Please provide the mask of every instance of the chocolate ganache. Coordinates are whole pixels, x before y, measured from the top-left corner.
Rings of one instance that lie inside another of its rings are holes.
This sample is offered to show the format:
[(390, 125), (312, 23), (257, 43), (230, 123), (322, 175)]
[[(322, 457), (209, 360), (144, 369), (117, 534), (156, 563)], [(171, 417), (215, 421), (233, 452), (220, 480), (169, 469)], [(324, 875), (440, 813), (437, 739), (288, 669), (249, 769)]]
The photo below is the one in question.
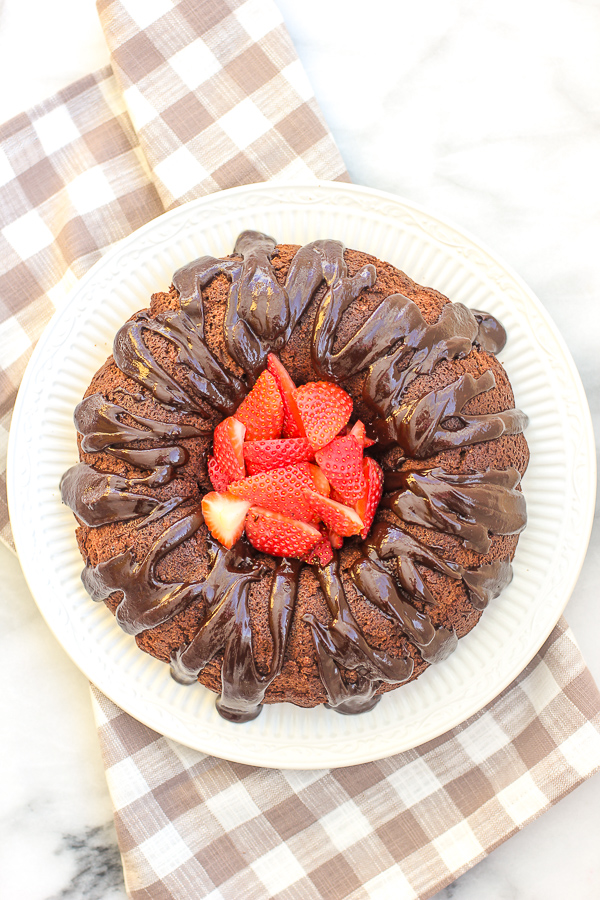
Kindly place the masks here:
[[(142, 309), (120, 328), (114, 340), (113, 362), (124, 377), (110, 398), (92, 388), (74, 412), (83, 460), (63, 474), (61, 492), (83, 529), (80, 546), (87, 562), (81, 578), (92, 599), (110, 603), (123, 630), (138, 637), (197, 609), (195, 622), (169, 651), (172, 677), (186, 685), (206, 676), (210, 687), (219, 679), (218, 713), (234, 722), (255, 719), (264, 703), (288, 698), (273, 691), (284, 671), (295, 620), (312, 637), (313, 657), (326, 704), (342, 714), (371, 710), (386, 690), (410, 680), (427, 665), (444, 660), (457, 644), (456, 629), (440, 621), (440, 584), (454, 585), (477, 615), (512, 580), (511, 555), (527, 519), (518, 470), (500, 454), (501, 468), (482, 465), (472, 447), (521, 434), (528, 418), (518, 410), (464, 412), (496, 387), (492, 364), (471, 370), (448, 368), (475, 352), (486, 358), (502, 350), (507, 334), (491, 315), (435, 295), (435, 316), (403, 293), (379, 288), (378, 265), (357, 263), (351, 276), (341, 242), (321, 239), (293, 251), (285, 273), (279, 273), (280, 249), (269, 236), (248, 230), (239, 235), (231, 258), (204, 257), (185, 265), (172, 277), (175, 301), (155, 313)], [(348, 549), (324, 566), (283, 558), (267, 560), (242, 537), (229, 551), (211, 537), (203, 538), (206, 575), (178, 580), (165, 567), (174, 551), (204, 533), (201, 480), (182, 476), (190, 465), (189, 445), (209, 437), (220, 418), (233, 414), (266, 365), (268, 353), (281, 354), (302, 328), (310, 351), (310, 380), (331, 380), (354, 393), (385, 474), (383, 499), (367, 540), (353, 538)], [(117, 524), (130, 534), (153, 533), (140, 550), (130, 538), (96, 560), (86, 549), (89, 534)], [(207, 338), (207, 313), (216, 321), (207, 292), (225, 278), (227, 298), (219, 322), (222, 344)], [(253, 584), (270, 583), (261, 650), (257, 656)], [(296, 608), (300, 589), (311, 573), (322, 603), (299, 615)], [(371, 631), (357, 600), (383, 625)], [(139, 407), (165, 410), (162, 419), (139, 414)], [(357, 315), (356, 328), (342, 328), (347, 315)], [(183, 416), (196, 423), (172, 421)]]

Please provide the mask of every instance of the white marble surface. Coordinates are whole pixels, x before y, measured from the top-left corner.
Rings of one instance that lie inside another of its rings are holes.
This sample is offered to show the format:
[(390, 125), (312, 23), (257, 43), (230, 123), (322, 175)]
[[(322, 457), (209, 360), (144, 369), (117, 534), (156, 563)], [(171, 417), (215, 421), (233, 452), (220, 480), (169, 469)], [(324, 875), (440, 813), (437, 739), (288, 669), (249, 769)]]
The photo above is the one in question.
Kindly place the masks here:
[[(503, 0), (430, 0), (421, 4), (399, 0), (276, 0), (355, 182), (395, 192), (429, 207), (480, 238), (522, 275), (549, 310), (571, 350), (587, 390), (597, 437), (600, 425), (600, 369), (596, 350), (600, 333), (600, 177), (600, 5), (592, 0)], [(0, 695), (3, 736), (0, 748), (0, 896), (17, 900), (120, 900), (125, 897), (109, 801), (92, 718), (87, 683), (53, 638), (30, 596), (16, 558), (0, 546), (0, 670), (4, 688)], [(595, 900), (600, 896), (600, 778), (596, 776), (437, 896), (436, 900), (562, 900), (566, 897)], [(92, 0), (0, 0), (0, 122), (108, 61)], [(596, 524), (587, 559), (566, 613), (594, 676), (600, 682), (600, 529)]]

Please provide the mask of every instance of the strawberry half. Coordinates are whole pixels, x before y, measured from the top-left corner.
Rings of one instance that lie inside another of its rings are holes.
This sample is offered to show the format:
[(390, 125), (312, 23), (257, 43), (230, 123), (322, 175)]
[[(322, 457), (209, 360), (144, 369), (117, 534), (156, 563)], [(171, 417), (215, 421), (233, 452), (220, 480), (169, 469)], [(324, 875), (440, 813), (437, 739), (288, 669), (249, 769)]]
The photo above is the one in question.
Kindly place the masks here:
[(315, 517), (311, 507), (306, 500), (304, 494), (305, 489), (314, 490), (315, 484), (311, 475), (311, 467), (307, 462), (296, 465), (275, 469), (248, 477), (230, 484), (228, 489), (233, 495), (249, 501), (253, 506), (257, 506), (303, 521), (312, 521)]
[(382, 495), (384, 475), (380, 466), (371, 457), (365, 457), (363, 464), (363, 471), (365, 479), (365, 489), (363, 494), (355, 506), (356, 512), (364, 522), (364, 526), (360, 533), (362, 538), (365, 539), (370, 529), (376, 511)]
[(343, 545), (343, 537), (332, 530), (328, 530), (328, 536), (331, 544), (334, 549), (341, 549)]
[(321, 533), (318, 529), (311, 525), (263, 508), (253, 506), (248, 511), (246, 518), (246, 534), (249, 541), (258, 550), (276, 556), (304, 558), (319, 542), (322, 538)]
[(364, 494), (366, 484), (363, 472), (363, 450), (362, 446), (354, 435), (349, 435), (335, 438), (315, 454), (317, 463), (324, 473), (331, 485), (347, 504), (354, 506)]
[(329, 529), (344, 537), (351, 536), (360, 532), (363, 527), (363, 522), (354, 509), (322, 496), (314, 491), (305, 490), (305, 496), (312, 509)]
[(330, 486), (326, 477), (320, 468), (316, 465), (310, 464), (310, 469), (314, 484), (314, 488), (318, 494), (319, 493), (326, 497), (330, 496)]
[(291, 438), (305, 436), (305, 432), (295, 398), (296, 387), (289, 374), (277, 356), (271, 353), (267, 359), (267, 369), (274, 377), (282, 399), (284, 413), (282, 433), (285, 438)]
[(306, 438), (300, 437), (297, 438), (249, 441), (244, 444), (244, 457), (248, 474), (252, 475), (278, 468), (314, 460), (314, 451)]
[(358, 441), (361, 446), (365, 449), (375, 444), (375, 441), (367, 437), (364, 423), (360, 420), (357, 420), (353, 427), (348, 432), (348, 434), (353, 435)]
[(275, 379), (272, 374), (267, 371), (263, 371), (250, 392), (241, 403), (234, 415), (241, 422), (246, 426), (246, 441), (275, 439), (281, 437), (284, 413), (283, 402)]
[(323, 566), (327, 565), (333, 558), (333, 550), (332, 545), (327, 536), (323, 535), (318, 543), (310, 550), (305, 559), (306, 562), (310, 564), (317, 564)]
[(352, 412), (353, 404), (352, 398), (341, 388), (334, 384), (327, 382), (310, 382), (296, 389), (295, 398), (307, 438), (315, 450), (319, 450), (331, 441), (347, 423)]
[(247, 513), (250, 507), (250, 503), (239, 499), (228, 493), (211, 492), (205, 495), (200, 503), (205, 523), (212, 536), (230, 550), (241, 536), (244, 530)]
[(207, 460), (207, 468), (209, 477), (214, 490), (218, 492), (226, 492), (230, 480), (214, 456), (209, 456)]
[(245, 477), (245, 469), (243, 447), (246, 430), (246, 426), (235, 417), (227, 417), (215, 428), (213, 436), (213, 448), (214, 456), (220, 468), (231, 482)]

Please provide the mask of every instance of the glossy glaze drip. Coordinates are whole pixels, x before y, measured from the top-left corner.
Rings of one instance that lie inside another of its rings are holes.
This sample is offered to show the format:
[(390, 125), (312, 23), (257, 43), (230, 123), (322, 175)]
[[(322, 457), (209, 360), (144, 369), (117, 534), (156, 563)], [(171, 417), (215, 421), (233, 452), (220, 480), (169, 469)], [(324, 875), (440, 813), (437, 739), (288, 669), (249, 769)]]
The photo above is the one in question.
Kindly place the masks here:
[[(143, 517), (137, 527), (143, 527), (163, 517), (183, 502), (185, 494), (160, 501), (154, 496), (136, 492), (134, 489), (137, 485), (156, 486), (163, 484), (164, 474), (172, 471), (172, 466), (160, 466), (145, 478), (128, 479), (118, 475), (102, 473), (83, 463), (79, 463), (67, 471), (61, 479), (60, 486), (62, 499), (72, 510), (78, 519), (90, 527), (98, 527), (102, 525)], [(180, 450), (182, 448), (173, 448), (165, 450), (163, 455)]]
[[(99, 394), (94, 394), (82, 401), (75, 410), (74, 419), (77, 429), (82, 436), (81, 447), (90, 454), (105, 452), (123, 461), (130, 467), (150, 471), (147, 476), (129, 477), (101, 472), (82, 462), (70, 468), (61, 478), (60, 487), (62, 500), (71, 508), (79, 520), (92, 527), (143, 517), (137, 527), (142, 527), (161, 518), (182, 503), (190, 491), (162, 500), (139, 491), (139, 487), (153, 488), (162, 487), (171, 481), (177, 468), (186, 464), (190, 453), (183, 447), (172, 444), (173, 440), (200, 435), (200, 431), (192, 426), (183, 426), (135, 416), (122, 407), (107, 401)], [(141, 441), (168, 443), (167, 447), (136, 449), (121, 445)], [(121, 416), (127, 416), (138, 424), (132, 426), (121, 422)]]
[[(445, 304), (437, 322), (428, 326), (415, 302), (399, 293), (385, 298), (347, 344), (334, 353), (337, 332), (345, 310), (377, 277), (371, 264), (349, 278), (340, 242), (329, 240), (314, 241), (296, 252), (283, 287), (277, 280), (271, 261), (277, 250), (274, 239), (250, 230), (239, 235), (232, 258), (203, 257), (179, 269), (173, 279), (181, 307), (155, 316), (140, 312), (117, 332), (113, 355), (118, 366), (167, 408), (206, 416), (209, 406), (228, 416), (237, 408), (248, 387), (224, 367), (205, 344), (203, 290), (216, 276), (230, 281), (224, 328), (226, 350), (252, 383), (264, 368), (268, 353), (281, 351), (322, 283), (326, 286), (315, 314), (311, 355), (318, 376), (339, 382), (366, 370), (362, 396), (375, 414), (373, 428), (381, 444), (399, 444), (406, 456), (421, 459), (437, 452), (522, 431), (527, 419), (517, 409), (486, 416), (462, 415), (467, 401), (495, 385), (490, 371), (476, 379), (466, 374), (450, 385), (408, 403), (402, 399), (407, 387), (421, 374), (431, 373), (441, 361), (467, 356), (474, 344), (493, 354), (503, 348), (507, 336), (493, 316), (455, 304)], [(209, 538), (210, 574), (204, 581), (192, 584), (166, 584), (157, 579), (156, 566), (170, 551), (195, 534), (203, 521), (198, 508), (169, 526), (138, 563), (132, 549), (83, 572), (83, 581), (94, 600), (106, 599), (114, 590), (123, 592), (116, 619), (132, 635), (166, 621), (193, 601), (204, 600), (208, 612), (196, 636), (172, 654), (172, 677), (191, 684), (209, 661), (222, 652), (220, 714), (234, 721), (246, 721), (257, 716), (267, 688), (282, 669), (301, 565), (298, 561), (279, 560), (273, 576), (268, 615), (274, 653), (267, 673), (258, 672), (253, 655), (248, 602), (250, 584), (265, 574), (243, 540), (228, 552)], [(396, 526), (377, 522), (350, 574), (357, 588), (405, 633), (429, 663), (445, 657), (457, 641), (453, 632), (434, 626), (428, 614), (415, 608), (414, 601), (426, 606), (437, 602), (420, 570), (421, 566), (463, 583), (473, 606), (479, 610), (511, 580), (510, 560), (495, 561), (473, 570), (443, 559), (401, 529), (402, 518), (461, 536), (468, 546), (489, 547), (488, 526), (501, 527), (500, 533), (517, 533), (525, 510), (513, 476), (495, 472), (453, 477), (439, 469), (422, 473), (398, 472), (388, 476), (387, 491), (402, 487), (387, 502), (401, 518)], [(161, 502), (139, 489), (166, 485), (186, 458), (175, 441), (200, 434), (199, 429), (141, 418), (96, 394), (83, 400), (74, 418), (86, 452), (104, 451), (150, 474), (137, 478), (103, 474), (80, 462), (63, 477), (64, 499), (90, 527), (140, 517), (139, 528), (175, 509), (186, 497), (172, 497)], [(413, 660), (391, 658), (368, 644), (348, 605), (336, 558), (328, 567), (314, 567), (332, 618), (327, 625), (307, 615), (329, 706), (343, 713), (363, 712), (377, 704), (381, 683), (402, 683), (412, 676)], [(155, 339), (167, 341), (177, 351), (177, 364), (169, 375), (149, 347)], [(168, 443), (168, 449), (134, 450), (126, 445), (139, 440)], [(482, 499), (487, 505), (481, 515), (472, 505)], [(145, 397), (122, 390), (135, 403)]]
[(495, 386), (495, 377), (489, 369), (477, 379), (467, 373), (446, 387), (436, 391), (432, 391), (413, 401), (402, 404), (386, 419), (376, 419), (371, 428), (382, 445), (399, 444), (407, 457), (422, 459), (444, 450), (457, 449), (479, 442), (496, 439), (505, 434), (517, 434), (523, 431), (528, 421), (527, 416), (519, 410), (513, 409), (494, 414), (478, 415), (465, 415), (462, 411), (467, 402)]
[(106, 600), (115, 591), (122, 591), (123, 595), (115, 614), (119, 625), (129, 634), (134, 635), (163, 623), (178, 613), (190, 602), (200, 596), (203, 584), (167, 583), (158, 580), (156, 569), (160, 561), (180, 544), (194, 535), (203, 522), (203, 517), (199, 508), (192, 513), (169, 526), (153, 544), (141, 561), (137, 562), (133, 548), (95, 566), (87, 565), (82, 574), (82, 582), (94, 601)]
[[(206, 403), (225, 414), (229, 414), (235, 410), (245, 393), (245, 385), (232, 374), (227, 372), (211, 352), (191, 319), (185, 312), (169, 310), (152, 319), (146, 311), (137, 313), (133, 320), (126, 323), (117, 333), (113, 348), (113, 354), (116, 364), (123, 372), (148, 389), (157, 400), (166, 406), (201, 415), (207, 415), (202, 403)], [(185, 370), (184, 380), (177, 380), (162, 368), (144, 339), (144, 332), (159, 335), (177, 348), (177, 361)]]
[(498, 559), (474, 569), (466, 568), (453, 561), (444, 559), (397, 525), (377, 521), (363, 545), (363, 556), (379, 565), (383, 561), (394, 563), (396, 579), (405, 596), (411, 601), (416, 600), (426, 605), (436, 605), (436, 601), (417, 565), (452, 579), (462, 579), (470, 602), (475, 609), (482, 610), (512, 581), (512, 567), (509, 559)]
[(352, 567), (352, 577), (359, 590), (392, 621), (396, 622), (408, 639), (417, 647), (423, 658), (430, 663), (436, 663), (444, 659), (455, 649), (457, 638), (454, 632), (443, 627), (435, 627), (428, 613), (419, 611), (399, 593), (394, 580), (384, 568), (373, 560), (363, 555)]
[(213, 602), (206, 619), (192, 641), (172, 653), (171, 670), (174, 679), (185, 684), (194, 683), (202, 670), (219, 652), (224, 651), (221, 672), (221, 693), (217, 701), (217, 709), (224, 718), (236, 722), (250, 721), (259, 715), (266, 690), (281, 671), (296, 597), (301, 564), (299, 560), (280, 559), (272, 577), (269, 607), (269, 625), (273, 646), (271, 662), (267, 673), (263, 674), (258, 671), (254, 658), (248, 599), (249, 584), (264, 575), (264, 568), (255, 566), (248, 571), (234, 570), (236, 577), (226, 579), (227, 588)]
[(463, 540), (466, 547), (482, 554), (488, 553), (491, 543), (489, 534), (508, 535), (521, 533), (526, 524), (526, 509), (523, 494), (516, 489), (520, 482), (520, 475), (513, 467), (505, 471), (490, 470), (482, 473), (466, 474), (450, 474), (439, 467), (430, 470), (412, 471), (407, 469), (388, 477), (388, 484), (393, 479), (394, 483), (401, 485), (405, 488), (385, 497), (383, 505), (393, 510), (401, 520), (455, 535)]
[[(350, 609), (339, 572), (339, 561), (336, 555), (333, 561), (325, 567), (317, 567), (316, 573), (331, 615), (331, 622), (323, 624), (312, 615), (305, 615), (304, 619), (312, 629), (321, 677), (328, 697), (328, 706), (343, 714), (354, 714), (371, 710), (381, 698), (376, 691), (382, 683), (399, 684), (409, 680), (414, 667), (411, 658), (395, 658), (370, 646), (367, 642)], [(355, 680), (350, 681), (342, 675), (340, 668), (354, 672)]]
[[(201, 435), (201, 431), (193, 426), (168, 423), (138, 416), (118, 405), (107, 400), (100, 394), (93, 394), (81, 401), (74, 411), (74, 423), (78, 431), (82, 436), (81, 447), (86, 452), (92, 453), (105, 450), (141, 468), (145, 468), (144, 457), (139, 456), (139, 451), (115, 452), (115, 448), (138, 441), (165, 442), (171, 443), (175, 440)], [(133, 427), (121, 421), (122, 415), (131, 419), (137, 424)]]

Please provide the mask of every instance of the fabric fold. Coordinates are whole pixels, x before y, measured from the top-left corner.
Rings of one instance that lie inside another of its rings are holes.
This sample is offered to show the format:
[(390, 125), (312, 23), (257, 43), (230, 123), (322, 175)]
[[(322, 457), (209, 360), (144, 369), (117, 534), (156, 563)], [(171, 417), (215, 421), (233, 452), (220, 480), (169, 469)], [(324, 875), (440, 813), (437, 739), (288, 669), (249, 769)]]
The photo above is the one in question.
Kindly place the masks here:
[(114, 72), (165, 209), (206, 194), (234, 186), (268, 180), (286, 182), (347, 179), (343, 163), (313, 95), (312, 89), (286, 30), (280, 12), (272, 0), (239, 0), (143, 4), (100, 0), (97, 5), (110, 50)]

